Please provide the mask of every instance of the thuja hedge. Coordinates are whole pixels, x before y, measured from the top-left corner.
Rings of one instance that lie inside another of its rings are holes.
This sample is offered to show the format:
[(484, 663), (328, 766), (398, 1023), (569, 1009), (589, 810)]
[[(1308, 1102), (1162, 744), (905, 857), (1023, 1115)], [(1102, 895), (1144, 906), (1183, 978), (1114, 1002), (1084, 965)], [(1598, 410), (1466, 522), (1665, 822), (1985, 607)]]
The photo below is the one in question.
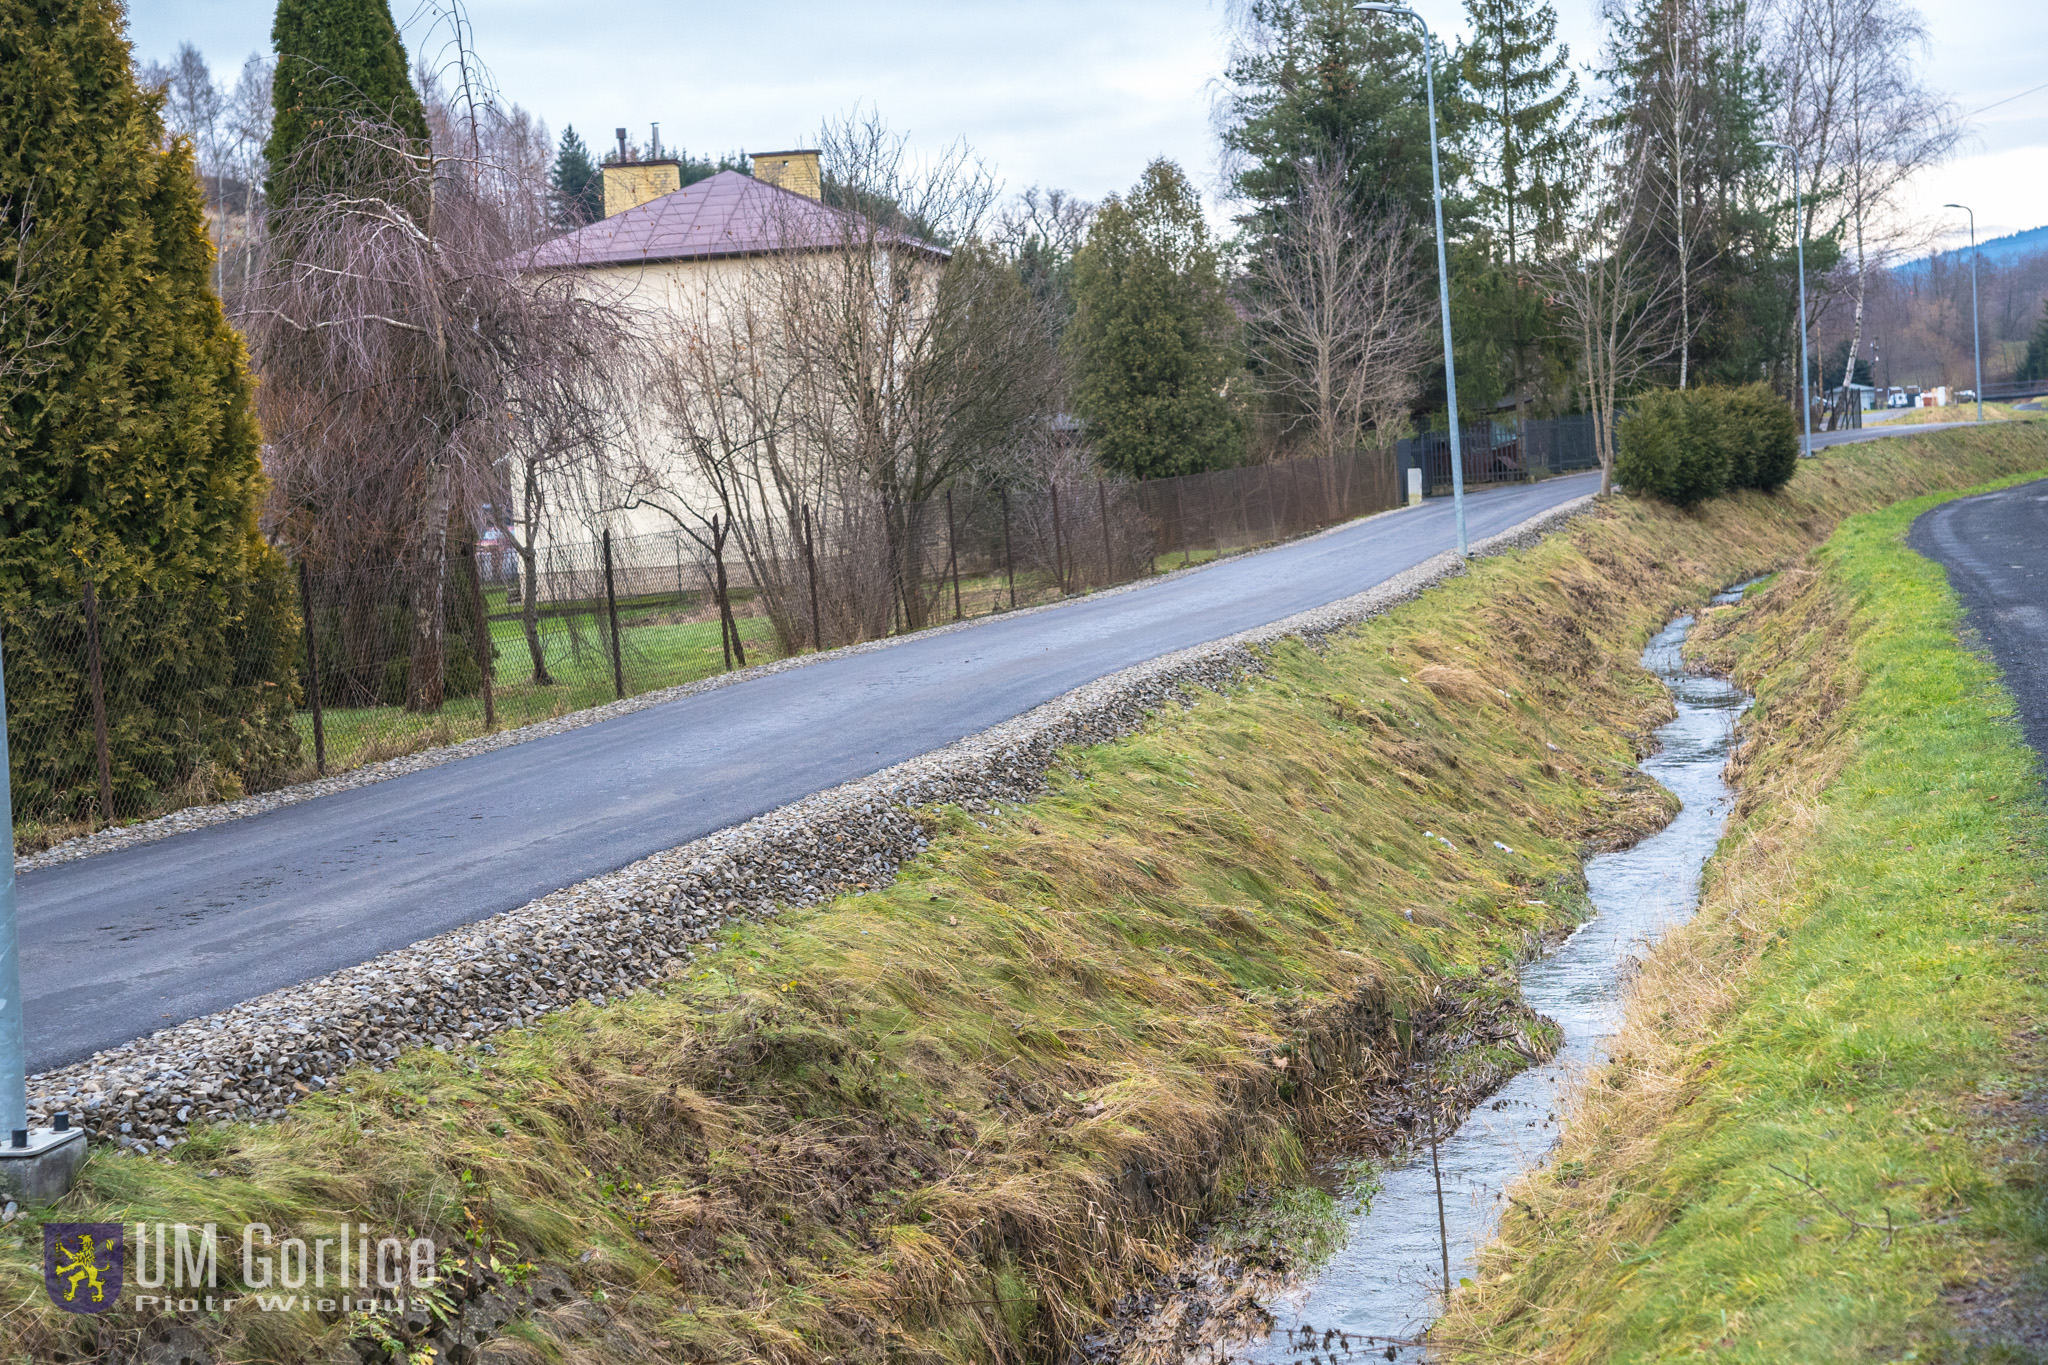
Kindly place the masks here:
[(0, 640), (4, 640), (17, 814), (28, 801), (73, 819), (100, 805), (85, 659), (79, 650), (84, 580), (97, 584), (106, 653), (121, 664), (103, 660), (116, 809), (147, 810), (149, 793), (216, 769), (235, 780), (292, 763), (298, 742), (290, 720), (296, 618), (286, 566), (257, 528), (265, 487), (247, 356), (208, 283), (213, 261), (190, 143), (165, 137), (156, 97), (135, 82), (119, 0), (0, 0), (0, 251), (0, 277), (20, 282), (13, 305), (0, 311), (0, 355), (18, 358), (10, 373), (0, 365)]
[(1616, 480), (1624, 487), (1685, 507), (1732, 489), (1751, 488), (1773, 493), (1792, 477), (1799, 455), (1796, 421), (1790, 408), (1764, 384), (1739, 387), (1652, 391), (1644, 395), (1617, 424)]

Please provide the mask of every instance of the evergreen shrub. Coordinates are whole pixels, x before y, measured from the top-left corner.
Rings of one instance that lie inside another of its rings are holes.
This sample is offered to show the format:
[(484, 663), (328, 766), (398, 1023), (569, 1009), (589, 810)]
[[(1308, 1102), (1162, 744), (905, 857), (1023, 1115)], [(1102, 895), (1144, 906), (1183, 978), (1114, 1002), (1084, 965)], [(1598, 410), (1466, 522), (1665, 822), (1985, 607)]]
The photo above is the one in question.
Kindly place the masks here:
[(1644, 394), (1616, 424), (1615, 480), (1625, 487), (1680, 506), (1690, 506), (1724, 491), (1729, 481), (1729, 449), (1718, 404), (1697, 391), (1655, 390)]
[(1760, 383), (1734, 388), (1705, 387), (1685, 390), (1657, 390), (1644, 394), (1617, 424), (1616, 482), (1683, 507), (1727, 491), (1744, 487), (1773, 493), (1790, 479), (1799, 456), (1796, 422), (1789, 407), (1766, 386)]
[[(288, 569), (257, 528), (266, 490), (245, 351), (210, 287), (213, 260), (190, 143), (166, 139), (155, 99), (135, 83), (119, 0), (0, 0), (0, 129), (0, 278), (19, 279), (24, 302), (0, 315), (0, 353), (29, 358), (0, 384), (0, 643), (4, 643), (15, 811), (37, 821), (148, 814), (173, 787), (219, 789), (269, 781), (296, 763), (297, 621)], [(81, 597), (87, 577), (95, 584), (115, 810), (102, 810)]]
[(1782, 397), (1760, 382), (1726, 391), (1725, 404), (1731, 419), (1732, 440), (1739, 450), (1733, 461), (1735, 469), (1730, 485), (1774, 493), (1789, 481), (1796, 468), (1800, 452), (1798, 422), (1793, 410)]

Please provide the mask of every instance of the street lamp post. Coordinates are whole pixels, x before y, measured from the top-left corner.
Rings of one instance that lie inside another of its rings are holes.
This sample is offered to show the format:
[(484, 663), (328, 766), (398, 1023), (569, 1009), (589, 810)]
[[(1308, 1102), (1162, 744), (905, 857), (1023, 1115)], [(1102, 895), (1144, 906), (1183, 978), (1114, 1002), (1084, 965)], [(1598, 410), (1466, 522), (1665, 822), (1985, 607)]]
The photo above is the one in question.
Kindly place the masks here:
[(18, 946), (9, 752), (7, 736), (4, 664), (0, 664), (0, 814), (5, 816), (9, 839), (0, 851), (6, 862), (0, 869), (0, 1141), (8, 1140), (13, 1133), (27, 1129), (25, 1039)]
[(1425, 83), (1428, 118), (1440, 294), (1449, 417), (1454, 514), (1458, 552), (1461, 558), (1468, 557), (1461, 440), (1448, 289), (1448, 274), (1433, 88), (1433, 36), (1422, 16), (1399, 4), (1367, 2), (1358, 4), (1358, 9), (1412, 19), (1424, 32)]
[(1795, 242), (1798, 266), (1801, 383), (1800, 388), (1804, 437), (1803, 458), (1811, 458), (1813, 453), (1811, 424), (1810, 365), (1808, 349), (1807, 302), (1803, 255), (1803, 209), (1801, 198), (1799, 159), (1796, 148), (1785, 143), (1767, 142), (1760, 145), (1786, 151), (1793, 160), (1795, 201)]
[(1983, 388), (1981, 358), (1981, 331), (1978, 318), (1977, 246), (1975, 241), (1973, 209), (1960, 204), (1950, 203), (1943, 207), (1963, 210), (1969, 215), (1972, 256), (1972, 300), (1976, 417), (1977, 422), (1983, 422)]

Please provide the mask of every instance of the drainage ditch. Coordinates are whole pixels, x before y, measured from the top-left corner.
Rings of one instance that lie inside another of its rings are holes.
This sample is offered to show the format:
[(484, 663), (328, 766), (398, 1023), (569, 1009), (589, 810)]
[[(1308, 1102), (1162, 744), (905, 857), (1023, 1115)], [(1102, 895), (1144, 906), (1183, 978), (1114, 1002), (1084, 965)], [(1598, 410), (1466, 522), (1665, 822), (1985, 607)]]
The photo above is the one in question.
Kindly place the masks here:
[[(1584, 868), (1595, 913), (1555, 950), (1521, 968), (1520, 985), (1527, 1004), (1561, 1026), (1564, 1043), (1552, 1059), (1518, 1074), (1437, 1143), (1434, 1159), (1425, 1139), (1382, 1173), (1378, 1192), (1348, 1220), (1341, 1247), (1318, 1271), (1267, 1301), (1272, 1330), (1263, 1339), (1215, 1354), (1245, 1365), (1334, 1365), (1367, 1360), (1420, 1361), (1429, 1358), (1423, 1336), (1444, 1302), (1446, 1259), (1451, 1281), (1471, 1275), (1478, 1248), (1492, 1235), (1513, 1180), (1545, 1159), (1557, 1139), (1559, 1114), (1586, 1070), (1604, 1059), (1604, 1044), (1619, 1024), (1632, 964), (1696, 910), (1703, 867), (1719, 841), (1734, 795), (1722, 777), (1747, 696), (1727, 680), (1687, 674), (1680, 651), (1695, 618), (1681, 615), (1649, 643), (1641, 659), (1671, 690), (1678, 715), (1657, 732), (1659, 748), (1640, 768), (1683, 801), (1669, 826), (1624, 851), (1595, 857)], [(1717, 605), (1738, 601), (1746, 582), (1715, 597)]]

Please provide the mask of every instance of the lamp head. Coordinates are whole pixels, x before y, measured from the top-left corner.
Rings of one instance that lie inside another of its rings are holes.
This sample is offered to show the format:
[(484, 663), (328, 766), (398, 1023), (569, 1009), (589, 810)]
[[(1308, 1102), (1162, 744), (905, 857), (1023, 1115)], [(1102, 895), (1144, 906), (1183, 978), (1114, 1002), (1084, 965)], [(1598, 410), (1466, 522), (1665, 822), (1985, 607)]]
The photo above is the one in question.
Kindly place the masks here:
[(1947, 203), (1942, 206), (1944, 207), (1958, 209), (1967, 212), (1972, 211), (1966, 206), (1955, 203)]
[(1393, 3), (1385, 3), (1380, 0), (1361, 0), (1355, 7), (1361, 10), (1376, 12), (1401, 13), (1410, 13), (1405, 5)]

